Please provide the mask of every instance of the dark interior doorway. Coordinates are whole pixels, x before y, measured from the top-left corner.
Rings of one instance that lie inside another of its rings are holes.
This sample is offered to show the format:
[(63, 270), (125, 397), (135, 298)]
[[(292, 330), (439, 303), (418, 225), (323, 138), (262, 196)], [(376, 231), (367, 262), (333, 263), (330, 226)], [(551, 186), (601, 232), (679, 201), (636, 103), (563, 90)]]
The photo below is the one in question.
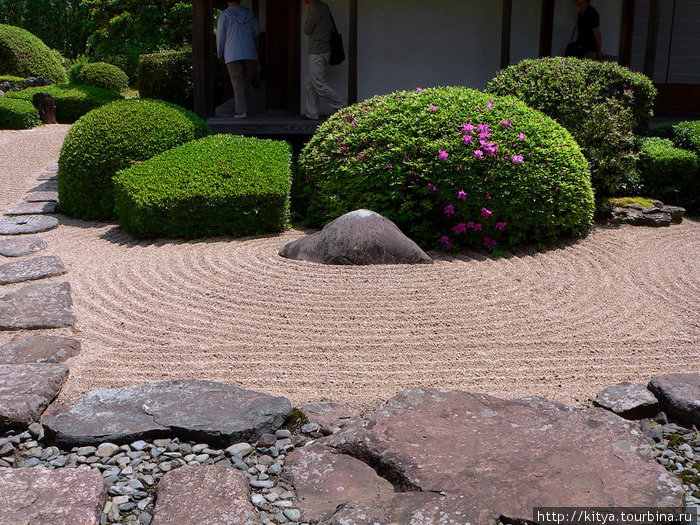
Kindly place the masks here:
[(284, 111), (295, 115), (300, 113), (300, 66), (301, 28), (301, 0), (266, 0), (265, 5), (266, 27), (264, 54), (264, 66), (266, 89), (266, 110), (271, 111)]

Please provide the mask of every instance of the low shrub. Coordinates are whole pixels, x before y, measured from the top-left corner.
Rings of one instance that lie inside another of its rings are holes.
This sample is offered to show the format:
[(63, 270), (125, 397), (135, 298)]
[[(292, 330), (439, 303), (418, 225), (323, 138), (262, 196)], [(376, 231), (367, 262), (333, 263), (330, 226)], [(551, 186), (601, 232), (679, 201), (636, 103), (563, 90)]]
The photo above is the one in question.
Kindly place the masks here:
[(216, 135), (190, 142), (119, 172), (114, 179), (115, 195), (115, 211), (122, 228), (138, 237), (152, 237), (159, 236), (189, 238), (228, 235), (239, 236), (280, 231), (286, 227), (289, 217), (289, 198), (291, 183), (291, 148), (284, 142), (228, 135)]
[(54, 85), (30, 88), (16, 92), (12, 92), (7, 95), (9, 97), (26, 100), (31, 102), (34, 94), (45, 92), (52, 94), (56, 104), (56, 118), (59, 123), (73, 123), (87, 113), (101, 106), (123, 98), (122, 96), (111, 91), (95, 87), (69, 84)]
[(37, 37), (25, 29), (8, 25), (0, 24), (0, 74), (17, 76), (22, 78), (35, 77), (41, 77), (51, 83), (66, 82), (66, 73), (57, 54), (50, 49)]
[(0, 129), (29, 129), (41, 124), (41, 120), (38, 111), (31, 102), (7, 97), (0, 97)]
[(190, 109), (193, 107), (193, 84), (192, 75), (193, 69), (191, 49), (165, 51), (157, 53), (141, 55), (139, 59), (137, 86), (141, 97), (159, 99), (174, 103)]
[(671, 123), (660, 126), (651, 131), (652, 136), (670, 139), (676, 147), (693, 151), (700, 154), (700, 121), (685, 121), (683, 122)]
[(304, 177), (309, 205), (307, 216), (312, 225), (321, 225), (357, 208), (367, 208), (386, 216), (423, 247), (434, 247), (441, 241), (448, 248), (454, 244), (514, 247), (528, 242), (548, 243), (565, 236), (580, 236), (586, 233), (593, 217), (594, 203), (587, 162), (570, 134), (553, 120), (512, 97), (497, 98), (472, 90), (456, 87), (404, 91), (376, 97), (339, 111), (322, 124), (300, 155), (299, 165)]
[(0, 86), (5, 83), (10, 83), (10, 90), (17, 91), (25, 88), (27, 83), (26, 79), (19, 77), (8, 75), (0, 75)]
[(114, 65), (102, 62), (87, 63), (79, 62), (72, 67), (69, 74), (71, 83), (96, 87), (119, 93), (127, 90), (129, 86), (128, 76), (123, 71)]
[(208, 125), (193, 113), (182, 108), (165, 102), (145, 99), (132, 99), (112, 103), (92, 111), (81, 118), (71, 127), (63, 144), (59, 159), (58, 185), (61, 211), (75, 217), (86, 219), (108, 219), (114, 217), (113, 175), (135, 163), (146, 160), (158, 154), (210, 133)]
[(488, 85), (486, 91), (498, 95), (512, 95), (553, 118), (569, 130), (581, 147), (590, 164), (593, 185), (599, 197), (611, 195), (627, 190), (635, 183), (633, 179), (636, 156), (634, 133), (646, 129), (653, 114), (652, 110), (657, 91), (649, 78), (614, 63), (556, 57), (525, 60), (500, 71)]

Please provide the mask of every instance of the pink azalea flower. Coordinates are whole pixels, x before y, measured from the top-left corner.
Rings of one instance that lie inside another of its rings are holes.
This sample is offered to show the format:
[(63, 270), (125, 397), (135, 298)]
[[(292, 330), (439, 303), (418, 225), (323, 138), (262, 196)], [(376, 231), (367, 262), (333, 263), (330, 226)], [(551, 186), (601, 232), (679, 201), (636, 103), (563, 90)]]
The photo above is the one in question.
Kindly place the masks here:
[(452, 229), (456, 236), (457, 235), (466, 233), (466, 225), (463, 223), (459, 223), (459, 224), (453, 227)]
[(494, 105), (493, 101), (491, 100), (486, 104), (486, 108), (488, 109), (492, 109)]
[(497, 244), (497, 242), (489, 237), (486, 237), (485, 236), (483, 245), (488, 248), (491, 249), (495, 248), (495, 247)]
[(473, 229), (474, 227), (474, 222), (470, 221), (466, 224), (467, 229)]
[(482, 133), (489, 133), (490, 131), (490, 126), (487, 124), (478, 124), (477, 127), (479, 132)]
[(458, 192), (457, 199), (462, 200), (466, 200), (467, 194), (464, 190), (461, 190)]
[(471, 123), (463, 123), (462, 126), (462, 131), (467, 134), (472, 134), (475, 128)]
[(526, 139), (527, 135), (521, 132), (518, 136), (518, 140), (520, 141), (524, 141)]
[(484, 180), (484, 182), (487, 182), (488, 181), (488, 177), (485, 177)]
[(441, 242), (444, 244), (446, 249), (449, 250), (453, 245), (451, 239), (447, 236), (446, 235), (441, 238)]
[(420, 93), (424, 90), (420, 87), (417, 87), (416, 90), (419, 94)]
[(432, 191), (437, 191), (437, 187), (431, 183), (428, 183), (428, 189)]
[(481, 223), (475, 223), (474, 226), (474, 231), (480, 231), (482, 230), (482, 226)]
[(487, 200), (490, 200), (491, 198), (490, 193), (487, 192), (486, 197)]
[(463, 143), (466, 145), (474, 143), (471, 135), (464, 135), (463, 138)]
[(482, 159), (484, 154), (483, 151), (479, 150), (475, 150), (474, 153), (474, 158), (477, 159)]
[(444, 150), (439, 150), (438, 159), (441, 160), (445, 160), (448, 158), (449, 154)]
[(435, 111), (439, 108), (438, 107), (433, 105), (434, 104), (430, 104), (429, 106), (429, 110), (434, 111)]
[(489, 210), (484, 207), (482, 207), (481, 211), (481, 215), (486, 218), (490, 217), (492, 215), (492, 211)]
[(505, 230), (507, 223), (505, 222), (497, 222), (496, 224), (496, 228), (501, 231)]
[(455, 209), (453, 205), (446, 205), (444, 209), (444, 214), (448, 216), (454, 215), (455, 211)]
[(511, 156), (511, 162), (514, 164), (519, 164), (523, 162), (523, 156), (518, 154)]
[(387, 166), (387, 168), (391, 169), (392, 167), (393, 169), (393, 165), (390, 163), (388, 163)]
[(341, 146), (340, 149), (341, 152), (346, 152), (348, 148), (345, 146)]
[(508, 128), (512, 127), (512, 124), (510, 120), (509, 119), (502, 121), (501, 126), (504, 128)]

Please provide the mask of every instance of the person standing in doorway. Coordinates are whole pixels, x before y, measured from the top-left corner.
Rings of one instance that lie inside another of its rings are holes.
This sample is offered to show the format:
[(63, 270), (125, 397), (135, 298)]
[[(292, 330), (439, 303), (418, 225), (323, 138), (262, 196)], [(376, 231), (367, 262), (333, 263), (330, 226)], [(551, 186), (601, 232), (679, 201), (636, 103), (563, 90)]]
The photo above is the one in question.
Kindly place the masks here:
[(590, 0), (574, 0), (575, 5), (579, 8), (579, 12), (577, 16), (577, 24), (578, 34), (576, 42), (579, 44), (579, 48), (583, 54), (583, 58), (596, 59), (604, 59), (601, 47), (602, 41), (602, 37), (600, 27), (600, 16), (598, 12), (594, 7), (590, 5)]
[(330, 56), (330, 43), (332, 28), (332, 22), (330, 10), (327, 4), (321, 0), (303, 0), (309, 7), (303, 33), (309, 38), (308, 48), (309, 58), (306, 85), (306, 113), (303, 118), (314, 120), (319, 119), (319, 104), (321, 98), (325, 99), (332, 108), (337, 110), (347, 105), (346, 101), (328, 85), (326, 78), (326, 70)]
[(246, 92), (249, 88), (256, 71), (258, 58), (255, 39), (260, 35), (260, 27), (252, 11), (240, 5), (240, 0), (228, 0), (228, 8), (224, 10), (219, 18), (217, 26), (217, 49), (219, 61), (226, 64), (234, 92), (236, 113), (233, 118), (248, 118)]

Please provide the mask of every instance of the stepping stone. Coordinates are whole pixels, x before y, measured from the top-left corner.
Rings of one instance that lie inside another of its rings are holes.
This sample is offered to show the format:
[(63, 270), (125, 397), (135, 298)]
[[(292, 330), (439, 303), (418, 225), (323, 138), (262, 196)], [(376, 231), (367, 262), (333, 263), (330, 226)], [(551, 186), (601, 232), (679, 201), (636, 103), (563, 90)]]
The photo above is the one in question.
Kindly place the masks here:
[(28, 193), (25, 199), (28, 202), (58, 202), (58, 191), (44, 191), (38, 192)]
[(42, 173), (37, 177), (37, 180), (41, 181), (50, 180), (57, 180), (57, 176), (56, 172), (51, 171), (47, 171)]
[(60, 363), (79, 354), (81, 349), (81, 342), (75, 339), (58, 336), (30, 336), (25, 338), (7, 343), (0, 347), (0, 364), (45, 363), (51, 364)]
[[(47, 214), (54, 213), (56, 208), (57, 202), (26, 202), (17, 204), (10, 208), (4, 215), (24, 215)], [(40, 193), (46, 193), (45, 191)]]
[(60, 283), (38, 283), (25, 286), (0, 298), (0, 330), (56, 328), (75, 325), (76, 318), (71, 308), (72, 302), (70, 291), (70, 285), (66, 282)]
[(45, 168), (46, 171), (55, 172), (57, 172), (59, 168), (59, 167), (57, 163), (55, 163), (53, 164), (47, 165)]
[(634, 420), (652, 417), (658, 412), (659, 404), (657, 398), (643, 385), (634, 385), (628, 382), (624, 382), (607, 388), (597, 394), (593, 402), (596, 405), (609, 410), (626, 419)]
[[(284, 476), (295, 488), (304, 521), (331, 523), (493, 523), (499, 519), (505, 522), (534, 522), (533, 507), (578, 506), (603, 507), (621, 506), (658, 507), (667, 506), (682, 507), (684, 492), (680, 481), (655, 461), (651, 448), (636, 425), (600, 408), (573, 409), (543, 398), (505, 400), (479, 394), (429, 389), (411, 389), (396, 395), (368, 421), (355, 421), (339, 432), (293, 451), (287, 458)], [(372, 517), (372, 521), (360, 520), (360, 514)]]
[(667, 414), (688, 424), (700, 427), (700, 374), (668, 374), (654, 377), (648, 384), (649, 390), (658, 398), (661, 410)]
[(22, 237), (5, 238), (7, 239), (0, 238), (0, 255), (7, 257), (15, 257), (27, 255), (40, 251), (46, 248), (47, 244), (43, 239), (35, 236), (20, 236)]
[(57, 181), (49, 180), (38, 185), (27, 191), (30, 192), (37, 192), (54, 191), (58, 191), (58, 186)]
[(291, 414), (291, 402), (283, 397), (277, 397), (220, 383), (200, 380), (177, 380), (88, 392), (68, 413), (60, 415), (45, 422), (47, 436), (54, 439), (57, 444), (71, 447), (78, 445), (92, 445), (107, 441), (119, 444), (128, 443), (145, 438), (176, 437), (221, 446), (254, 440), (266, 433), (274, 433)]
[(37, 468), (1, 468), (0, 473), (0, 523), (20, 525), (38, 524), (55, 525), (99, 525), (101, 512), (108, 498), (108, 488), (99, 472), (79, 469), (62, 469), (52, 470)]
[(241, 472), (230, 466), (211, 465), (198, 467), (185, 466), (166, 473), (158, 484), (155, 508), (152, 525), (172, 525), (195, 524), (219, 525), (244, 524), (252, 525), (261, 523), (257, 512), (250, 500), (248, 480)]
[(15, 235), (37, 233), (50, 230), (56, 228), (59, 224), (58, 220), (54, 217), (38, 215), (27, 215), (29, 216), (7, 217), (0, 220), (0, 235)]
[(32, 258), (19, 260), (0, 265), (0, 285), (21, 282), (59, 275), (66, 274), (66, 269), (61, 259), (56, 256), (40, 256)]
[(0, 365), (0, 432), (9, 429), (26, 429), (31, 424), (38, 421), (41, 415), (51, 402), (56, 398), (69, 374), (69, 370), (67, 366), (60, 364), (23, 364), (19, 365)]

